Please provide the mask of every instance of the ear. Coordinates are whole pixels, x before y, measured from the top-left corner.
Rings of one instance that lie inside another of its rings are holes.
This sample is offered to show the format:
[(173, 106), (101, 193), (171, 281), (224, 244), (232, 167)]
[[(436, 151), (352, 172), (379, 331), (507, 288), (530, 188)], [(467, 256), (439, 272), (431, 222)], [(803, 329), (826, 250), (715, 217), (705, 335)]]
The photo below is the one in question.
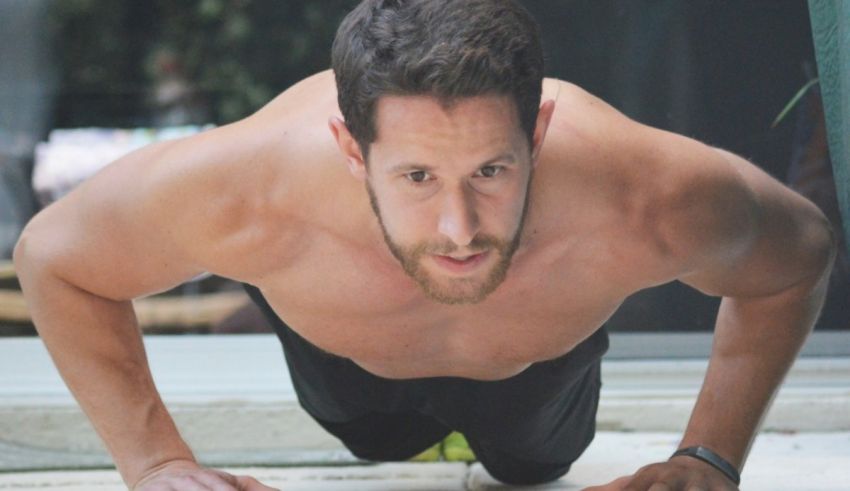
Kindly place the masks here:
[(536, 122), (535, 129), (533, 136), (532, 161), (533, 166), (537, 166), (539, 160), (539, 156), (546, 134), (549, 125), (555, 108), (555, 101), (550, 99), (542, 103), (539, 110)]
[(364, 159), (359, 145), (353, 137), (342, 119), (335, 116), (329, 119), (328, 124), (330, 129), (333, 134), (339, 149), (346, 160), (349, 170), (354, 177), (361, 180), (367, 179), (367, 171)]

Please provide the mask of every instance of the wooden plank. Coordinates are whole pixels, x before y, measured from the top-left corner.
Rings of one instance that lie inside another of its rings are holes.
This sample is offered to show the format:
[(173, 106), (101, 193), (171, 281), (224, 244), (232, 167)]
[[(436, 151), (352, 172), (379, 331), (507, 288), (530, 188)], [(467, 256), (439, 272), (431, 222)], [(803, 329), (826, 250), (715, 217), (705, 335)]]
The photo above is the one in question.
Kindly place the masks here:
[(32, 322), (24, 298), (20, 291), (10, 290), (0, 290), (0, 321), (15, 322)]
[[(135, 300), (134, 304), (139, 325), (143, 328), (175, 327), (175, 329), (204, 327), (213, 325), (229, 315), (249, 301), (247, 295), (239, 290), (234, 292), (221, 292), (189, 296), (158, 296)], [(19, 290), (0, 290), (0, 321), (24, 323), (31, 321), (24, 296)]]
[(241, 306), (250, 301), (244, 292), (221, 292), (182, 297), (150, 297), (134, 301), (136, 313), (139, 324), (142, 328), (161, 326), (175, 326), (187, 328), (210, 326), (218, 322), (231, 314)]
[(4, 260), (0, 260), (0, 280), (13, 279), (17, 277), (15, 269), (12, 261)]

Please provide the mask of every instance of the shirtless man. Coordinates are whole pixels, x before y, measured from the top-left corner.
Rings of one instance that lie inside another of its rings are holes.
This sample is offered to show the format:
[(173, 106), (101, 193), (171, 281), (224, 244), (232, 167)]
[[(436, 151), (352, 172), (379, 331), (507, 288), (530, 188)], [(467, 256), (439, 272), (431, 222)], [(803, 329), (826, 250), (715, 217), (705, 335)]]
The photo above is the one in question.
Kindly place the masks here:
[(403, 461), (435, 443), (453, 429), (464, 432), (477, 456), (495, 477), (509, 483), (541, 483), (563, 475), (592, 439), (599, 386), (599, 359), (608, 345), (603, 325), (625, 298), (638, 290), (678, 279), (710, 295), (722, 296), (708, 374), (680, 446), (689, 453), (647, 466), (602, 488), (607, 489), (731, 489), (771, 399), (816, 319), (835, 252), (832, 229), (816, 207), (740, 157), (686, 138), (635, 123), (575, 85), (542, 77), (542, 55), (533, 21), (513, 0), (366, 0), (341, 24), (333, 50), (333, 70), (303, 80), (247, 119), (182, 140), (152, 145), (119, 160), (31, 220), (16, 247), (14, 259), (36, 325), (61, 374), (105, 442), (128, 486), (135, 490), (267, 490), (258, 481), (201, 468), (178, 433), (152, 382), (130, 299), (172, 287), (204, 271), (241, 281), (273, 322), (283, 342), (301, 404), (360, 458)]

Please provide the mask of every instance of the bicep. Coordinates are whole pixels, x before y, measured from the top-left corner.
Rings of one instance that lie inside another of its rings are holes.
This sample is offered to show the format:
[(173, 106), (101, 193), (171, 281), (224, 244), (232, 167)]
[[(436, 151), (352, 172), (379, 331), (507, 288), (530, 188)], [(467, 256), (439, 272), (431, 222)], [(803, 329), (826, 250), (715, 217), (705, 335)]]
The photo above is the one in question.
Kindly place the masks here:
[(807, 280), (816, 281), (827, 271), (834, 254), (834, 238), (828, 221), (816, 206), (757, 167), (732, 153), (717, 149), (710, 149), (719, 156), (716, 162), (705, 164), (717, 166), (718, 180), (708, 180), (708, 185), (716, 184), (716, 191), (706, 194), (706, 203), (695, 216), (707, 216), (708, 226), (702, 227), (698, 219), (691, 227), (701, 239), (694, 247), (704, 254), (678, 279), (708, 294), (735, 297), (754, 297), (775, 294)]

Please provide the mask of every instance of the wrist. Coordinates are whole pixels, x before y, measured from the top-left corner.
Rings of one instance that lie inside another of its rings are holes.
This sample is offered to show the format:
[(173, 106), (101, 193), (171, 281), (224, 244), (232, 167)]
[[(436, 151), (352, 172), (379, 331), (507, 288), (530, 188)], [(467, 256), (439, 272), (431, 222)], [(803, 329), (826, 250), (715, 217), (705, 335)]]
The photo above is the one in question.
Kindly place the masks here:
[(139, 441), (134, 455), (127, 455), (115, 456), (115, 464), (125, 483), (129, 485), (136, 485), (147, 477), (154, 474), (164, 468), (171, 466), (184, 466), (189, 467), (198, 465), (192, 451), (185, 441), (177, 435), (170, 438), (162, 433), (160, 441), (154, 442), (149, 439), (145, 441)]
[(678, 450), (671, 455), (670, 459), (677, 457), (688, 457), (702, 461), (711, 466), (723, 474), (736, 485), (740, 485), (740, 473), (738, 469), (728, 461), (718, 454), (710, 449), (702, 446), (689, 446), (691, 447), (682, 448)]
[(154, 409), (154, 415), (148, 417), (145, 425), (131, 428), (120, 440), (110, 439), (103, 440), (112, 444), (108, 446), (117, 468), (123, 479), (128, 485), (135, 483), (159, 469), (174, 463), (196, 464), (196, 460), (191, 449), (179, 433), (172, 419), (163, 406)]
[(133, 490), (142, 485), (146, 482), (163, 472), (176, 469), (192, 471), (200, 468), (200, 465), (191, 457), (189, 458), (177, 458), (165, 461), (146, 469), (137, 475), (131, 480), (125, 480), (129, 490)]

